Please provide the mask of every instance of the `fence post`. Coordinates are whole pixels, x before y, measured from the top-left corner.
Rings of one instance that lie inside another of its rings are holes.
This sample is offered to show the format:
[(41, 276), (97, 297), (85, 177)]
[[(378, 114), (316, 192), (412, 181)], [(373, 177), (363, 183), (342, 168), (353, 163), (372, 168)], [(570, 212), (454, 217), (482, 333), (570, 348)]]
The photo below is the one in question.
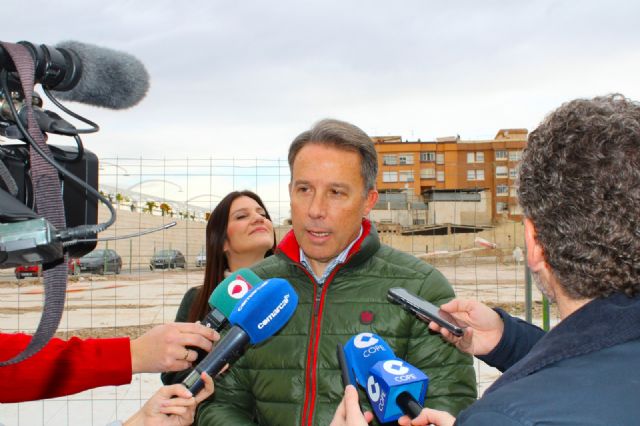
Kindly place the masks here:
[(527, 322), (532, 323), (532, 283), (531, 272), (527, 262), (527, 248), (525, 243), (524, 258), (525, 256), (525, 269), (524, 267), (525, 275), (525, 318)]
[(549, 301), (543, 294), (542, 305), (542, 312), (543, 326), (543, 330), (548, 331), (549, 331), (550, 327), (550, 306)]

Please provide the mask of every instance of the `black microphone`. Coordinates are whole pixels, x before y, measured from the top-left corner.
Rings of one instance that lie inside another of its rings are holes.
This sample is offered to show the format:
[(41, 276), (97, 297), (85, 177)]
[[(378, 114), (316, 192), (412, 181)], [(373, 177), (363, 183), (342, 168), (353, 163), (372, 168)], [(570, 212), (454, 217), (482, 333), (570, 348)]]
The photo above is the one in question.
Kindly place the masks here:
[[(54, 95), (62, 100), (85, 103), (90, 105), (114, 109), (124, 109), (134, 106), (143, 99), (149, 89), (149, 75), (143, 64), (130, 54), (81, 42), (71, 41), (61, 42), (54, 47), (46, 45), (36, 45), (29, 42), (18, 42), (28, 48), (35, 61), (35, 82), (52, 91)], [(15, 67), (8, 53), (0, 46), (0, 68), (15, 72)]]

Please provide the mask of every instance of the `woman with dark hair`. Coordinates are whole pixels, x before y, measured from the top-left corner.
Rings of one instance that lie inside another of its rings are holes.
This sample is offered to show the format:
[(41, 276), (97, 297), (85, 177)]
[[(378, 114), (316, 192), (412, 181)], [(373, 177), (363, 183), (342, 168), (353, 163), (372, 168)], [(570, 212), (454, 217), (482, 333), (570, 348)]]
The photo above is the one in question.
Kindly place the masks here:
[[(266, 207), (258, 195), (250, 191), (233, 191), (223, 198), (210, 215), (206, 229), (206, 262), (203, 286), (193, 287), (186, 292), (176, 315), (176, 321), (191, 322), (202, 320), (210, 311), (208, 301), (211, 294), (219, 283), (229, 274), (241, 268), (248, 267), (274, 253), (275, 247), (275, 234), (272, 222)], [(169, 384), (181, 381), (190, 370), (175, 373), (162, 373), (162, 383)]]

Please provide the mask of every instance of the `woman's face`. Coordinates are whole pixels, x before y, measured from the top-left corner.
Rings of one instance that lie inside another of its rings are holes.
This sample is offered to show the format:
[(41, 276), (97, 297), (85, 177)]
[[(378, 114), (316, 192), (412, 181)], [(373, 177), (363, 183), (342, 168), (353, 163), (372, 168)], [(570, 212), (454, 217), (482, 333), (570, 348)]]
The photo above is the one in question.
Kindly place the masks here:
[(256, 201), (249, 197), (245, 196), (237, 197), (232, 203), (229, 214), (227, 229), (227, 239), (225, 242), (224, 249), (228, 256), (232, 256), (237, 255), (242, 256), (259, 252), (263, 256), (267, 251), (273, 247), (274, 241), (274, 234), (272, 221), (266, 218), (266, 212)]

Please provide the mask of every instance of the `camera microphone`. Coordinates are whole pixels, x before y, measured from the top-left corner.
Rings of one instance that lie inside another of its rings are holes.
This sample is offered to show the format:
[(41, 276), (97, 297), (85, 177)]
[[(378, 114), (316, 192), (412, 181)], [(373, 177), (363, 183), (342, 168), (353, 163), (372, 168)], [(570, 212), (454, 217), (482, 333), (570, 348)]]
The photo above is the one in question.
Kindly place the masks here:
[[(46, 45), (38, 45), (28, 42), (22, 41), (18, 43), (27, 47), (35, 62), (35, 80), (61, 100), (76, 102), (117, 110), (129, 108), (140, 102), (145, 96), (149, 87), (149, 75), (143, 64), (136, 58), (130, 54), (111, 49), (74, 41), (66, 41), (59, 43), (54, 47)], [(15, 72), (15, 66), (6, 51), (0, 47), (0, 68)]]

